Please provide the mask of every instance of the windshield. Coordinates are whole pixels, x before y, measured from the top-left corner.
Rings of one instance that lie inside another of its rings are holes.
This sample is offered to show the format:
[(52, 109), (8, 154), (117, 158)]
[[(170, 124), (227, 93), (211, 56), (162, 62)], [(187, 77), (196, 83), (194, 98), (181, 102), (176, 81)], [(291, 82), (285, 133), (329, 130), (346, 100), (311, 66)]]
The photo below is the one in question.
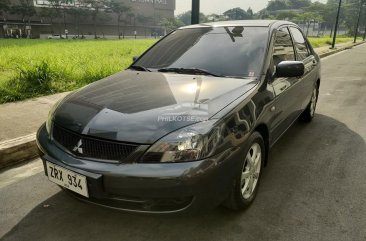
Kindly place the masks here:
[(157, 70), (166, 69), (167, 73), (171, 68), (174, 73), (173, 69), (197, 69), (216, 74), (217, 76), (240, 77), (252, 77), (259, 76), (261, 69), (267, 44), (268, 34), (268, 28), (264, 27), (201, 27), (203, 28), (182, 29), (174, 32), (162, 40), (142, 56), (134, 65)]

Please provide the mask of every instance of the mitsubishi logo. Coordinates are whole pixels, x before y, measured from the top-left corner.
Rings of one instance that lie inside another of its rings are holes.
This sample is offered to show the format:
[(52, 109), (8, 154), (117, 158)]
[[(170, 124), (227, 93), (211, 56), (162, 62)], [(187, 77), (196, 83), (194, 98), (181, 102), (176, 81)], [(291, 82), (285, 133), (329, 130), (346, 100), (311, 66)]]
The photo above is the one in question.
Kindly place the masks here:
[(75, 152), (79, 152), (77, 153), (83, 154), (82, 143), (82, 139), (80, 139), (76, 146), (75, 146), (73, 150)]

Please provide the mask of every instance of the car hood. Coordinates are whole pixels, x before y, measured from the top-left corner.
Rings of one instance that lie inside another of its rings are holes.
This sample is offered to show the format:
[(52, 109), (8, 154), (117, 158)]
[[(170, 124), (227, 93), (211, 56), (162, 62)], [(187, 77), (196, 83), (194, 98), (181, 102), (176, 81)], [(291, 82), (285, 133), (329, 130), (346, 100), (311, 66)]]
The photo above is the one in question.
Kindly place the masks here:
[(153, 72), (142, 72), (126, 70), (89, 85), (65, 98), (59, 105), (54, 114), (53, 118), (54, 124), (81, 134), (117, 141), (144, 144), (151, 144), (170, 132), (197, 122), (209, 119), (232, 102), (253, 88), (257, 82), (253, 79), (243, 79), (225, 78), (197, 75), (187, 75)]

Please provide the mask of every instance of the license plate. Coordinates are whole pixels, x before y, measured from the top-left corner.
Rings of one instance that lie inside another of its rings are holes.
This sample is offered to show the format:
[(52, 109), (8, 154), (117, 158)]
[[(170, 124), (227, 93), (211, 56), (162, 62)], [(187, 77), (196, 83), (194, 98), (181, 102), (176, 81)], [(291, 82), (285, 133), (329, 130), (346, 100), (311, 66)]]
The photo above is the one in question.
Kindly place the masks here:
[(87, 186), (87, 181), (85, 176), (76, 173), (56, 165), (48, 162), (46, 162), (48, 177), (49, 180), (61, 186), (77, 193), (83, 196), (88, 197), (89, 197)]

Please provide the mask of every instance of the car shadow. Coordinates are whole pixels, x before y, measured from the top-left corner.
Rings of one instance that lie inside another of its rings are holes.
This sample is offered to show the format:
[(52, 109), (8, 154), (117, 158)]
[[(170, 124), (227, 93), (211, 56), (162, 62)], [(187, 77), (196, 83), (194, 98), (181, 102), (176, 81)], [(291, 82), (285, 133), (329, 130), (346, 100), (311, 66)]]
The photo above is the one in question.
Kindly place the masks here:
[[(364, 139), (344, 124), (328, 116), (318, 115), (311, 124), (296, 122), (271, 150), (268, 165), (264, 171), (258, 195), (252, 206), (244, 212), (237, 213), (221, 207), (195, 215), (184, 216), (176, 215), (139, 215), (121, 212), (79, 202), (63, 192), (59, 192), (33, 209), (10, 231), (1, 240), (166, 240), (295, 240), (350, 240), (362, 240), (364, 223), (360, 222), (366, 210), (362, 201), (366, 198), (365, 194), (360, 194), (360, 188), (351, 184), (362, 183), (365, 166), (366, 147)], [(361, 199), (356, 201), (355, 196)], [(352, 204), (352, 209), (348, 208)]]

